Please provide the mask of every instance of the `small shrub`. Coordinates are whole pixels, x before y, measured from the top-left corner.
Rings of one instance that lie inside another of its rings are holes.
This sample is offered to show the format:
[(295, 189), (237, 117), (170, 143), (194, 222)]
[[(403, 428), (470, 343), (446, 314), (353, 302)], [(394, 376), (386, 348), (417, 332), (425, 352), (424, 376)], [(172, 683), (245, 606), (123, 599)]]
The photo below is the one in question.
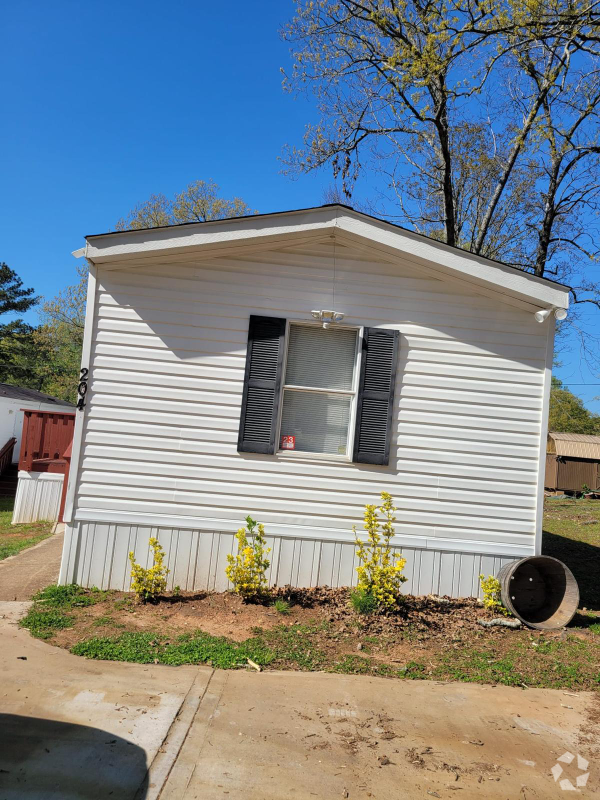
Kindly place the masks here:
[(225, 571), (229, 580), (233, 585), (233, 590), (247, 600), (260, 598), (266, 594), (267, 586), (266, 571), (271, 563), (265, 556), (270, 552), (270, 548), (266, 548), (266, 541), (264, 531), (264, 525), (258, 523), (249, 516), (246, 516), (246, 528), (240, 528), (236, 535), (238, 550), (236, 555), (227, 554), (228, 565)]
[(166, 577), (169, 571), (164, 565), (164, 552), (157, 538), (151, 537), (149, 540), (149, 545), (153, 552), (153, 566), (147, 569), (136, 563), (133, 551), (129, 553), (129, 558), (132, 568), (131, 572), (132, 582), (131, 587), (139, 599), (143, 602), (156, 599), (166, 588)]
[[(357, 553), (360, 565), (356, 568), (358, 575), (358, 591), (373, 597), (376, 607), (380, 610), (392, 608), (398, 604), (401, 586), (407, 579), (402, 573), (407, 559), (393, 554), (390, 541), (394, 534), (395, 510), (392, 496), (386, 492), (381, 492), (382, 503), (379, 507), (375, 505), (365, 505), (364, 527), (368, 535), (367, 541), (363, 542), (358, 537), (354, 526), (353, 531), (356, 537)], [(381, 512), (383, 521), (378, 518)]]
[(479, 578), (483, 594), (483, 603), (484, 607), (494, 612), (501, 613), (508, 616), (509, 612), (503, 605), (501, 599), (501, 588), (500, 581), (495, 577), (490, 574), (486, 580), (484, 575), (480, 573)]
[(278, 613), (286, 615), (290, 613), (291, 611), (290, 603), (283, 599), (279, 598), (274, 601), (274, 607)]
[(181, 589), (179, 585), (175, 585), (173, 588), (172, 593), (173, 597), (177, 597), (180, 596), (181, 593)]
[(367, 593), (363, 590), (356, 590), (351, 593), (351, 602), (355, 611), (361, 614), (372, 614), (378, 610), (378, 604), (374, 594)]

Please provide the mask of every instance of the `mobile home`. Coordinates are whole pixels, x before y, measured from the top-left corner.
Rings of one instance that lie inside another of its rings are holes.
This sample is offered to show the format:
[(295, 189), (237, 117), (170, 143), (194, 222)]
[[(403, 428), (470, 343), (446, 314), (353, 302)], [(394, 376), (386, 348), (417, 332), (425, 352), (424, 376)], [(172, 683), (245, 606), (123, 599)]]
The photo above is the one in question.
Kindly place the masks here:
[(353, 525), (360, 529), (364, 504), (377, 501), (381, 489), (392, 493), (399, 511), (394, 546), (407, 557), (405, 591), (466, 596), (476, 594), (478, 573), (494, 573), (507, 561), (540, 552), (548, 406), (555, 320), (568, 306), (568, 287), (468, 253), (337, 204), (302, 210), (91, 236), (77, 255), (87, 258), (90, 274), (80, 392), (64, 518), (67, 525), (60, 581), (124, 589), (129, 587), (128, 551), (145, 564), (149, 537), (157, 535), (167, 554), (170, 584), (187, 589), (226, 589), (226, 557), (235, 547), (234, 533), (248, 514), (265, 523), (271, 549), (270, 582), (279, 585), (349, 585), (356, 582)]

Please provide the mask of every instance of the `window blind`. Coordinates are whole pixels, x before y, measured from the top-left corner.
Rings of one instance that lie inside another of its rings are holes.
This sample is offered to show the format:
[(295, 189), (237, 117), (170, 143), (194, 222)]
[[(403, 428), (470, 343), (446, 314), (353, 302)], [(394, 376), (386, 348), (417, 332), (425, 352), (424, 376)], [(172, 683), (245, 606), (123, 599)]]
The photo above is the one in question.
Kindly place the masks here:
[(342, 395), (286, 389), (284, 393), (281, 427), (281, 436), (295, 436), (295, 450), (316, 453), (346, 455), (351, 402), (351, 397)]
[(291, 325), (290, 329), (285, 384), (327, 389), (352, 390), (356, 350), (357, 334), (355, 330), (331, 328), (325, 329), (315, 326)]

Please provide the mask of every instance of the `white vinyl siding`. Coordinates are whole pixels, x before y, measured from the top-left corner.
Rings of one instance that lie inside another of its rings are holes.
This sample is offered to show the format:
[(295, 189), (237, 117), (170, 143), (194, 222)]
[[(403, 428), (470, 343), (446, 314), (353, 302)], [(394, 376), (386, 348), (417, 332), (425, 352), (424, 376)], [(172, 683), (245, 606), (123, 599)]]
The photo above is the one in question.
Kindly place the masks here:
[[(393, 494), (398, 507), (397, 544), (430, 548), (436, 542), (500, 553), (533, 553), (546, 334), (530, 312), (473, 292), (469, 285), (423, 277), (415, 264), (397, 264), (338, 245), (310, 244), (282, 250), (200, 260), (135, 261), (114, 271), (99, 266), (93, 350), (75, 509), (75, 520), (213, 531), (235, 531), (248, 512), (266, 524), (268, 535), (352, 542), (352, 524), (360, 526), (364, 504), (374, 502), (383, 488)], [(236, 449), (250, 313), (309, 322), (311, 309), (332, 307), (345, 312), (344, 325), (398, 328), (400, 344), (389, 467), (371, 466), (306, 454), (294, 458), (238, 453)]]

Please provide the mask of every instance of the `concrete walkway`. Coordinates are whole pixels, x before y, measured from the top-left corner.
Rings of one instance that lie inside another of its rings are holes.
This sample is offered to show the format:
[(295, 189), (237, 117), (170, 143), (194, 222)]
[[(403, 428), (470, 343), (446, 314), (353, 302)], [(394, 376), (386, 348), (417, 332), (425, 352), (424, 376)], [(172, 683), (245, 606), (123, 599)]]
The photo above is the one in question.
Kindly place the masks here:
[[(598, 713), (597, 697), (591, 694), (554, 691), (288, 672), (221, 672), (205, 668), (126, 664), (85, 660), (32, 638), (14, 623), (26, 604), (0, 603), (0, 711), (0, 800), (93, 800), (110, 797), (114, 800), (216, 800), (314, 800), (407, 800), (436, 798), (526, 800), (566, 796), (550, 771), (566, 751), (590, 760), (588, 784), (578, 796), (599, 796), (600, 765), (590, 757), (600, 740), (591, 716)], [(561, 761), (562, 779), (577, 780), (577, 758), (570, 764)]]
[[(89, 661), (32, 638), (26, 630), (17, 627), (16, 621), (27, 607), (28, 603), (0, 603), (0, 799), (5, 800), (128, 800), (157, 796), (148, 783), (147, 768), (154, 762), (157, 776), (163, 781), (179, 748), (177, 715), (187, 716), (186, 731), (212, 672), (209, 668), (171, 668), (163, 666)], [(165, 741), (170, 730), (175, 738), (171, 750)]]
[(64, 535), (64, 525), (60, 524), (56, 533), (34, 546), (24, 550), (20, 553), (0, 561), (0, 601), (28, 600), (37, 592), (49, 584), (57, 582), (59, 573)]

